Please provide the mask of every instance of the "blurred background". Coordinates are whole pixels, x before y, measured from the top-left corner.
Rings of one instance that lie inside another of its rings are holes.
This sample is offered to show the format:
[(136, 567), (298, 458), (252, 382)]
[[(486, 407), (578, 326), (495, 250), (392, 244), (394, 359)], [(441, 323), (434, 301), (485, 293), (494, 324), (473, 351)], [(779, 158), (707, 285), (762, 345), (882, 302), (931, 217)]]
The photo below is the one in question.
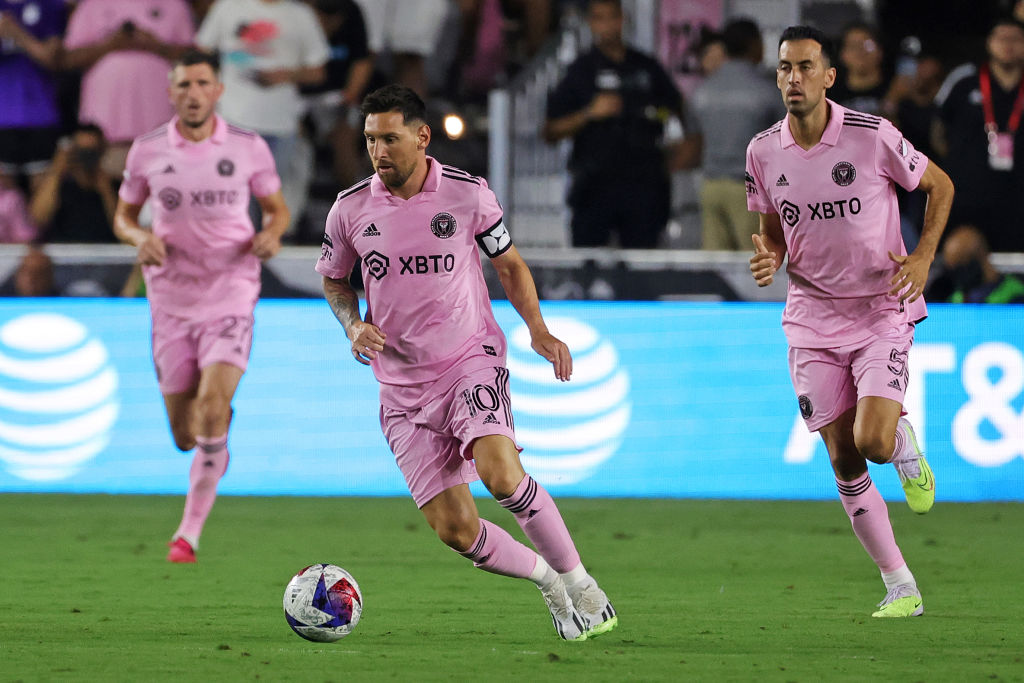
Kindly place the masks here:
[[(338, 192), (372, 173), (362, 141), (359, 102), (368, 91), (388, 82), (403, 82), (425, 96), (433, 134), (429, 154), (487, 180), (504, 207), (506, 225), (534, 273), (542, 299), (570, 306), (554, 309), (585, 352), (603, 349), (592, 381), (619, 397), (556, 419), (605, 425), (588, 454), (555, 453), (549, 483), (569, 485), (566, 461), (592, 474), (628, 440), (651, 440), (647, 456), (735, 430), (738, 417), (767, 416), (759, 436), (717, 452), (742, 476), (753, 451), (795, 467), (823, 457), (821, 446), (801, 435), (785, 369), (785, 344), (777, 324), (786, 278), (759, 290), (748, 273), (749, 234), (757, 228), (743, 201), (743, 151), (749, 139), (785, 114), (773, 78), (778, 36), (788, 24), (813, 23), (836, 41), (838, 80), (830, 96), (842, 104), (892, 119), (912, 144), (947, 169), (957, 186), (957, 202), (929, 289), (929, 301), (940, 305), (915, 348), (922, 371), (943, 375), (914, 399), (921, 410), (931, 405), (925, 438), (944, 445), (949, 459), (979, 476), (958, 497), (1020, 498), (1024, 452), (1024, 320), (1011, 303), (1024, 301), (1024, 143), (1017, 137), (1009, 170), (987, 166), (977, 67), (996, 64), (1003, 75), (998, 116), (1009, 118), (1024, 68), (1024, 0), (621, 0), (621, 22), (580, 0), (0, 0), (0, 296), (0, 361), (5, 394), (0, 394), (0, 488), (78, 490), (176, 491), (176, 485), (142, 483), (146, 470), (133, 453), (170, 453), (148, 354), (148, 322), (133, 248), (116, 244), (110, 224), (130, 141), (170, 119), (165, 77), (174, 56), (192, 45), (219, 52), (225, 66), (223, 114), (233, 122), (286, 142), (273, 148), (293, 219), (280, 254), (264, 267), (263, 298), (293, 300), (259, 307), (253, 364), (240, 396), (239, 447), (259, 451), (273, 404), (295, 376), (326, 382), (317, 392), (328, 413), (362, 414), (354, 442), (380, 455), (387, 491), (402, 492), (369, 409), (345, 404), (356, 391), (372, 404), (372, 382), (329, 352), (341, 336), (319, 300), (321, 278), (313, 271), (326, 216)], [(41, 407), (27, 416), (19, 393), (50, 381), (17, 363), (39, 352), (70, 364), (93, 340), (105, 350), (65, 378), (71, 388), (112, 368), (119, 380), (56, 418)], [(260, 72), (289, 61), (320, 72), (317, 82), (293, 83), (295, 110), (272, 112), (265, 131), (245, 117), (260, 108), (259, 93), (233, 100), (232, 78), (261, 80)], [(303, 64), (295, 46), (277, 45), (274, 24), (259, 14), (265, 5), (314, 14), (330, 55), (325, 63)], [(322, 435), (300, 447), (332, 463), (338, 423), (304, 414), (288, 428)], [(92, 416), (80, 433), (56, 445), (33, 441), (32, 428), (60, 423), (73, 413)], [(916, 242), (925, 208), (919, 193), (900, 193), (902, 229), (909, 250)], [(251, 460), (252, 480), (235, 471), (236, 492), (260, 491), (267, 469), (292, 467), (269, 455)], [(651, 491), (667, 495), (730, 495), (716, 471), (697, 483)], [(295, 320), (308, 331), (316, 354), (285, 363)], [(623, 469), (603, 470), (596, 494), (629, 496), (624, 462)], [(817, 462), (821, 480), (792, 494), (831, 497), (829, 469)], [(631, 69), (606, 69), (599, 55), (626, 49)], [(770, 477), (738, 495), (771, 496), (782, 480)], [(544, 445), (554, 426), (531, 428), (528, 416), (523, 438)], [(573, 131), (564, 121), (583, 111), (596, 125)], [(99, 454), (105, 469), (71, 467)], [(485, 267), (493, 299), (504, 295), (491, 270)], [(772, 371), (747, 388), (745, 370)], [(752, 310), (717, 306), (723, 302), (773, 305)], [(514, 332), (515, 318), (499, 307), (501, 320)], [(549, 406), (541, 400), (535, 414), (551, 421)], [(654, 326), (666, 336), (630, 334)], [(616, 375), (619, 359), (631, 380)], [(988, 416), (978, 405), (1001, 405)], [(617, 350), (610, 365), (604, 343)]]
[[(445, 162), (486, 178), (502, 202), (514, 241), (524, 250), (546, 299), (617, 299), (782, 300), (784, 285), (758, 291), (746, 272), (751, 217), (734, 194), (746, 141), (784, 114), (773, 80), (778, 33), (789, 24), (812, 23), (836, 39), (839, 77), (831, 96), (842, 104), (891, 118), (911, 142), (950, 172), (959, 190), (954, 222), (978, 228), (986, 239), (997, 271), (1023, 273), (1024, 218), (1011, 197), (1021, 188), (1023, 163), (997, 183), (971, 165), (975, 132), (962, 108), (981, 110), (976, 88), (954, 88), (971, 69), (991, 58), (990, 31), (1000, 17), (1024, 16), (1024, 2), (740, 0), (622, 0), (622, 42), (655, 60), (676, 90), (661, 94), (640, 93), (617, 81), (605, 86), (631, 103), (608, 135), (552, 136), (549, 124), (562, 114), (588, 104), (594, 85), (566, 82), (567, 69), (594, 49), (586, 0), (310, 0), (331, 53), (319, 84), (295, 86), (302, 106), (282, 115), (286, 152), (275, 153), (294, 221), (285, 240), (291, 246), (318, 245), (327, 213), (337, 193), (369, 174), (357, 106), (366, 92), (387, 82), (400, 81), (417, 89), (428, 102), (434, 134), (430, 152)], [(274, 41), (258, 15), (223, 29), (212, 0), (2, 0), (0, 12), (0, 244), (0, 272), (0, 291), (7, 295), (115, 296), (141, 293), (131, 273), (132, 249), (116, 245), (109, 221), (130, 140), (164, 123), (171, 115), (161, 75), (175, 51), (193, 43), (220, 53), (226, 64), (255, 63)], [(319, 283), (310, 266), (313, 251), (289, 247), (266, 268), (265, 297), (319, 296)], [(629, 188), (610, 194), (611, 228), (572, 204), (584, 202), (592, 165), (603, 164), (608, 183), (642, 177), (645, 196)], [(912, 250), (923, 214), (922, 198), (902, 193), (905, 242)], [(260, 102), (234, 102), (229, 78), (223, 108), (245, 113)], [(940, 280), (930, 300), (947, 300), (955, 287)], [(1010, 59), (1024, 64), (1024, 45), (1009, 44)], [(253, 1), (246, 5), (300, 4), (295, 0)], [(649, 146), (658, 156), (629, 152)], [(257, 132), (281, 138), (278, 129)], [(226, 45), (225, 33), (241, 39)]]

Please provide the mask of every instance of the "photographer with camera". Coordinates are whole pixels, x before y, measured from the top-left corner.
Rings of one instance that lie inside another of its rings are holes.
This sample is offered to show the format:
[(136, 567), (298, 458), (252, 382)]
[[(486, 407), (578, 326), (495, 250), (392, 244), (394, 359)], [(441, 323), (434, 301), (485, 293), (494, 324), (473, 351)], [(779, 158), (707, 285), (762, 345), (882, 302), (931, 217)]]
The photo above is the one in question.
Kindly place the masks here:
[(114, 186), (111, 177), (101, 168), (101, 160), (106, 149), (106, 143), (102, 130), (94, 124), (79, 124), (70, 137), (61, 139), (51, 164), (32, 196), (29, 207), (31, 220), (40, 228), (40, 240), (47, 242), (80, 242), (99, 243), (116, 242), (112, 228), (114, 212), (117, 202)]

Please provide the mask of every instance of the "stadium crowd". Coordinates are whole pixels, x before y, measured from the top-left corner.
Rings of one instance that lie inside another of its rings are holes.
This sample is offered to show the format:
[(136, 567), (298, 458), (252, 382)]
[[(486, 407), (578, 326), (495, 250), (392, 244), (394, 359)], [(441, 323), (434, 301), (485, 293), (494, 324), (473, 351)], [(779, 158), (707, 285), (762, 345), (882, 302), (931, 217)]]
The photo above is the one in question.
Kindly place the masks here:
[[(111, 220), (130, 142), (171, 118), (165, 78), (171, 61), (191, 46), (220, 54), (225, 91), (220, 110), (227, 121), (258, 132), (270, 144), (293, 220), (284, 240), (292, 244), (318, 243), (324, 216), (311, 209), (371, 172), (363, 146), (358, 104), (367, 92), (387, 82), (403, 83), (431, 100), (435, 118), (450, 110), (485, 111), (487, 91), (506, 82), (551, 44), (570, 17), (582, 18), (596, 40), (569, 68), (570, 77), (551, 92), (542, 135), (549, 142), (569, 138), (576, 144), (570, 162), (573, 245), (653, 247), (665, 244), (670, 172), (697, 170), (704, 249), (747, 250), (758, 221), (745, 209), (743, 157), (748, 140), (784, 115), (770, 66), (775, 45), (765, 45), (757, 23), (741, 17), (723, 21), (721, 31), (706, 30), (694, 50), (703, 81), (684, 96), (644, 46), (625, 45), (620, 3), (609, 0), (0, 0), (0, 242), (39, 245), (54, 242), (115, 243)], [(1024, 252), (1024, 207), (1015, 200), (1024, 184), (1024, 145), (1016, 134), (1024, 106), (1024, 1), (989, 0), (977, 7), (987, 26), (953, 50), (912, 27), (887, 24), (884, 10), (843, 26), (829, 26), (838, 47), (838, 79), (829, 96), (844, 106), (891, 119), (917, 149), (946, 168), (958, 189), (949, 228), (971, 227), (970, 253)], [(479, 175), (486, 172), (486, 137), (477, 135), (458, 141), (437, 136), (437, 154)], [(900, 192), (904, 240), (912, 250), (925, 212), (922, 195)], [(647, 108), (628, 87), (649, 80), (661, 84)], [(579, 73), (613, 73), (606, 88), (579, 88)], [(626, 192), (607, 192), (625, 176), (645, 180)], [(955, 264), (971, 263), (970, 254), (942, 251)], [(674, 136), (664, 124), (670, 117), (682, 124)], [(963, 282), (957, 291), (985, 286), (983, 282)], [(613, 158), (619, 174), (601, 173)], [(26, 257), (40, 263), (38, 247)]]

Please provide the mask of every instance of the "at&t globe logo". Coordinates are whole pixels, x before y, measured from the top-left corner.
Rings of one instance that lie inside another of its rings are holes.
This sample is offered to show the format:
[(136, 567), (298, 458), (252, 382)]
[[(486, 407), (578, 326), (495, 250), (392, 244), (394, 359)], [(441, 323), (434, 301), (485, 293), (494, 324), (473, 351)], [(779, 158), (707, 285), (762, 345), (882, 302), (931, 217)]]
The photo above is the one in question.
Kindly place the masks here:
[(631, 415), (630, 387), (629, 376), (619, 363), (619, 357), (613, 345), (592, 327), (575, 318), (555, 318), (546, 320), (551, 332), (568, 345), (573, 354), (573, 374), (570, 382), (564, 383), (555, 378), (551, 364), (531, 350), (529, 332), (525, 325), (519, 324), (510, 335), (507, 362), (513, 384), (512, 392), (516, 437), (524, 451), (522, 458), (525, 469), (545, 485), (562, 485), (575, 483), (588, 477), (603, 463), (614, 455), (622, 443)]
[(117, 397), (118, 378), (105, 347), (82, 324), (66, 316), (50, 313), (31, 313), (11, 320), (0, 326), (0, 460), (11, 474), (22, 479), (40, 481), (63, 479), (72, 475), (108, 445), (110, 432), (119, 413)]

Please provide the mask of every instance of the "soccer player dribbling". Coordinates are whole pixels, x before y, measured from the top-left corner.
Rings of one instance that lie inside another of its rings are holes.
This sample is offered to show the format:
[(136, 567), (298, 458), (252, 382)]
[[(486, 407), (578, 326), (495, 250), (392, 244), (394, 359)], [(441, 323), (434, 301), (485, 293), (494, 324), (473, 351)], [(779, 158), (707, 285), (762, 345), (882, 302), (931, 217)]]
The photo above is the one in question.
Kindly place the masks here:
[[(195, 448), (182, 520), (169, 545), (168, 561), (179, 563), (195, 562), (200, 535), (216, 497), (217, 485), (229, 465), (228, 432), (233, 412), (230, 404), (247, 364), (252, 341), (254, 307), (260, 293), (260, 263), (276, 254), (290, 216), (280, 190), (280, 181), (267, 143), (255, 133), (229, 125), (213, 111), (223, 90), (216, 57), (192, 50), (177, 60), (170, 75), (169, 95), (177, 114), (169, 123), (133, 141), (115, 214), (115, 232), (121, 241), (137, 246), (151, 308), (153, 357), (175, 445), (184, 452)], [(264, 211), (262, 229), (256, 232), (248, 213), (251, 193)], [(139, 212), (147, 198), (153, 198), (153, 230), (140, 227)]]
[[(371, 367), (380, 385), (380, 424), (417, 506), (443, 542), (487, 572), (530, 580), (539, 587), (560, 638), (577, 642), (613, 629), (618, 619), (607, 597), (584, 567), (560, 513), (548, 492), (523, 470), (513, 428), (504, 337), (493, 316), (478, 249), (491, 259), (507, 296), (530, 330), (533, 349), (552, 363), (555, 376), (565, 382), (571, 377), (572, 360), (568, 347), (549, 332), (541, 315), (534, 280), (502, 221), (502, 211), (485, 180), (425, 155), (431, 138), (423, 101), (409, 88), (391, 85), (371, 93), (363, 100), (364, 134), (375, 174), (340, 193), (327, 218), (321, 257), (316, 265), (331, 309), (345, 330), (355, 360)], [(480, 517), (467, 483), (478, 479), (515, 518), (537, 551), (520, 543), (500, 527)], [(368, 312), (363, 320), (349, 277), (357, 258), (361, 258)]]
[[(885, 119), (846, 109), (827, 99), (825, 93), (835, 80), (831, 49), (825, 34), (809, 26), (788, 27), (780, 36), (777, 80), (788, 114), (783, 120), (754, 137), (747, 149), (747, 208), (760, 213), (760, 233), (753, 236), (755, 255), (749, 260), (752, 274), (759, 286), (769, 285), (788, 254), (789, 285), (782, 324), (788, 340), (790, 373), (807, 428), (820, 433), (828, 450), (843, 507), (860, 542), (879, 568), (887, 592), (874, 617), (907, 617), (923, 614), (922, 594), (895, 541), (886, 505), (871, 480), (866, 461), (895, 465), (910, 508), (925, 514), (934, 504), (934, 480), (909, 421), (901, 413), (908, 376), (907, 362), (916, 324), (927, 316), (922, 293), (952, 203), (953, 187), (946, 173), (919, 152)], [(908, 190), (921, 189), (929, 196), (920, 243), (909, 256), (902, 241), (894, 182)]]

